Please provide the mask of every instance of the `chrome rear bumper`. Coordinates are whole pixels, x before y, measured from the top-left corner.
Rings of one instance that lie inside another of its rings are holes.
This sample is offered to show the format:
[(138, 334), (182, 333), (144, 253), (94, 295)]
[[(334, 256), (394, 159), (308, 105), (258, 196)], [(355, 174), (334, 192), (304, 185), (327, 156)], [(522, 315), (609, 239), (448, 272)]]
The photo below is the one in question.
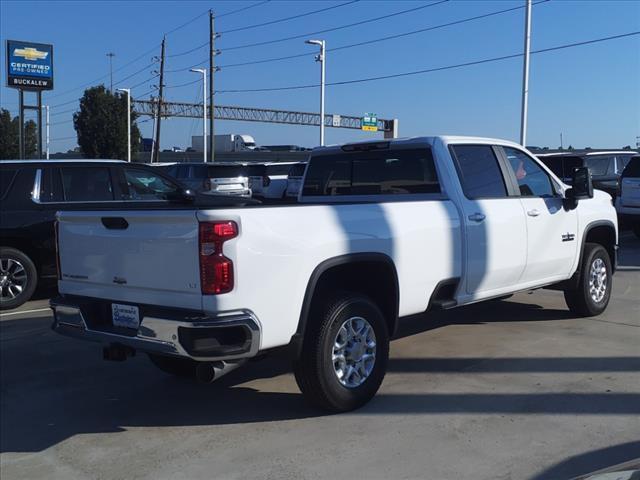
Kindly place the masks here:
[[(184, 357), (199, 361), (229, 360), (253, 357), (258, 353), (260, 345), (260, 324), (252, 312), (245, 310), (210, 316), (204, 316), (196, 320), (183, 321), (152, 316), (142, 316), (138, 330), (132, 330), (130, 334), (122, 334), (97, 328), (90, 328), (91, 323), (86, 320), (81, 306), (63, 298), (51, 300), (50, 305), (54, 313), (53, 330), (63, 335), (109, 345), (113, 344), (127, 346), (143, 352)], [(235, 345), (225, 345), (219, 339), (229, 337), (229, 333), (236, 337), (240, 332), (244, 332), (244, 340)]]

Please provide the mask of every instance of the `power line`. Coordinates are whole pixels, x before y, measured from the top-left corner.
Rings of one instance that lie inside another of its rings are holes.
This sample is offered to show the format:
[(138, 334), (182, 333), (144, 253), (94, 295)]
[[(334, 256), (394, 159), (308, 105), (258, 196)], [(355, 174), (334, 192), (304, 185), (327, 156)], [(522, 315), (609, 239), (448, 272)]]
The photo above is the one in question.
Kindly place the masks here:
[(316, 10), (279, 19), (269, 21), (261, 23), (236, 28), (223, 31), (218, 33), (227, 34), (246, 30), (275, 24), (285, 22), (291, 20), (300, 18), (324, 12), (359, 2), (361, 0), (350, 0), (350, 1)]
[(171, 89), (172, 88), (179, 88), (195, 84), (202, 81), (201, 79), (195, 79), (197, 80), (190, 81), (182, 84), (176, 85), (165, 85), (165, 88)]
[[(332, 52), (385, 41), (409, 36), (434, 30), (447, 27), (461, 24), (522, 9), (526, 7), (522, 5), (514, 7), (454, 21), (411, 31), (350, 44), (343, 45), (327, 49), (327, 52)], [(258, 60), (220, 65), (220, 68), (229, 68), (259, 64), (279, 61), (297, 58), (308, 57), (316, 54), (312, 54), (308, 52), (278, 57), (274, 57)], [(551, 1), (552, 0), (541, 0), (532, 4), (537, 5)]]
[(435, 2), (403, 10), (373, 18), (352, 23), (336, 27), (329, 28), (312, 32), (276, 39), (239, 45), (223, 48), (222, 51), (228, 51), (279, 43), (291, 40), (303, 38), (323, 33), (331, 32), (378, 21), (409, 13), (428, 8), (450, 1), (448, 0), (440, 0)]
[(216, 18), (220, 18), (247, 10), (252, 8), (257, 7), (270, 2), (272, 0), (264, 0), (248, 6), (231, 11), (218, 15), (216, 15)]
[[(282, 42), (295, 39), (303, 38), (321, 33), (338, 30), (373, 22), (423, 9), (450, 1), (448, 0), (441, 0), (433, 3), (400, 11), (374, 18), (332, 28), (314, 32), (308, 32), (304, 34), (267, 41), (248, 44), (221, 49), (225, 51)], [(289, 59), (309, 56), (312, 54), (306, 53), (298, 54), (255, 61), (235, 63), (237, 64), (220, 65), (220, 68), (234, 67)], [(167, 73), (174, 73), (188, 70), (199, 66), (207, 62), (207, 59), (185, 68), (180, 68), (171, 70), (167, 70)], [(367, 42), (361, 43), (329, 49), (326, 51), (333, 51), (344, 48), (349, 48), (352, 46), (358, 46)], [(209, 44), (208, 42), (183, 53), (181, 54), (186, 54), (197, 50)], [(519, 9), (525, 7), (519, 6), (504, 11), (509, 11)], [(407, 34), (418, 33), (423, 30), (407, 33)], [(551, 0), (544, 0), (536, 3), (543, 3)], [(379, 39), (370, 42), (382, 41)]]
[[(440, 67), (432, 68), (373, 77), (332, 82), (329, 82), (324, 85), (331, 86), (344, 85), (369, 82), (416, 75), (482, 64), (500, 61), (519, 57), (523, 56), (523, 53), (513, 54)], [(543, 53), (608, 41), (632, 36), (639, 35), (640, 31), (636, 31), (628, 33), (621, 34), (568, 44), (531, 51), (531, 54)], [(257, 92), (295, 90), (313, 88), (317, 88), (320, 84), (308, 84), (269, 88), (220, 90), (215, 93), (234, 93)]]

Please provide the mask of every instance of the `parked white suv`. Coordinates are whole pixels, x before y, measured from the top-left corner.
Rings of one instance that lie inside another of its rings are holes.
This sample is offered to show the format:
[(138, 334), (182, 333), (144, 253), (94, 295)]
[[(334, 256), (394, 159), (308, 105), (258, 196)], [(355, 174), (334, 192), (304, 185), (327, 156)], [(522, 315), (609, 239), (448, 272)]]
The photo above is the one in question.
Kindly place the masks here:
[(293, 166), (298, 165), (300, 162), (272, 162), (264, 164), (250, 165), (249, 166), (251, 172), (250, 183), (252, 190), (254, 196), (269, 199), (281, 199), (285, 197), (285, 193), (287, 189), (289, 172)]
[(573, 315), (590, 316), (601, 314), (608, 306), (616, 264), (617, 216), (609, 195), (593, 189), (588, 168), (576, 168), (569, 188), (528, 151), (515, 143), (494, 139), (440, 136), (348, 144), (315, 149), (311, 155), (297, 205), (258, 205), (226, 204), (216, 195), (217, 205), (193, 203), (167, 204), (165, 210), (127, 208), (69, 211), (58, 213), (59, 297), (52, 301), (55, 332), (102, 343), (106, 359), (123, 360), (136, 350), (147, 353), (158, 368), (176, 375), (195, 375), (206, 382), (217, 378), (256, 355), (282, 346), (292, 349), (296, 382), (310, 402), (331, 411), (349, 411), (367, 402), (378, 391), (386, 372), (390, 340), (401, 318), (434, 309), (446, 309), (538, 288), (561, 289)]
[(621, 218), (623, 223), (631, 227), (637, 237), (640, 238), (640, 155), (631, 158), (621, 175), (620, 190), (620, 194), (616, 201), (616, 209)]

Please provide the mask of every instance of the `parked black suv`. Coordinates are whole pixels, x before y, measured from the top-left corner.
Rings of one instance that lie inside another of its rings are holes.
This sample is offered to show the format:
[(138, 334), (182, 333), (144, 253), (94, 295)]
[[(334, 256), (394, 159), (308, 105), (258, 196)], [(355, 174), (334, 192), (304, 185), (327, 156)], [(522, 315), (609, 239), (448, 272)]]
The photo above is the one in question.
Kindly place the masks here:
[(610, 194), (614, 200), (618, 196), (619, 189), (620, 175), (631, 157), (638, 154), (633, 151), (624, 151), (620, 152), (612, 151), (610, 152), (568, 153), (538, 154), (538, 158), (558, 176), (564, 182), (569, 184), (573, 173), (574, 168), (587, 166), (590, 169), (594, 188), (602, 190)]
[(104, 208), (116, 208), (113, 203), (121, 203), (128, 208), (151, 208), (171, 202), (180, 205), (180, 198), (187, 200), (185, 191), (177, 182), (161, 172), (142, 165), (116, 161), (0, 161), (0, 294), (0, 310), (14, 308), (24, 303), (33, 295), (39, 280), (56, 279), (56, 263), (54, 222), (56, 212), (64, 210), (94, 210)]

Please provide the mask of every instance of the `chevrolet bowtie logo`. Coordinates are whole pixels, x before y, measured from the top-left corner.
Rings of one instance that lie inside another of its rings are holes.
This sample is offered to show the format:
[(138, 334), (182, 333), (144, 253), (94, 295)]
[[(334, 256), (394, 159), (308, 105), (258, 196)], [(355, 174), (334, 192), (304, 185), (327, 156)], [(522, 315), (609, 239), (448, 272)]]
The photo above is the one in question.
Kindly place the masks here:
[(27, 60), (39, 60), (44, 59), (48, 56), (48, 52), (44, 52), (40, 51), (35, 48), (31, 47), (27, 47), (20, 49), (14, 49), (14, 56), (18, 56), (22, 57)]

